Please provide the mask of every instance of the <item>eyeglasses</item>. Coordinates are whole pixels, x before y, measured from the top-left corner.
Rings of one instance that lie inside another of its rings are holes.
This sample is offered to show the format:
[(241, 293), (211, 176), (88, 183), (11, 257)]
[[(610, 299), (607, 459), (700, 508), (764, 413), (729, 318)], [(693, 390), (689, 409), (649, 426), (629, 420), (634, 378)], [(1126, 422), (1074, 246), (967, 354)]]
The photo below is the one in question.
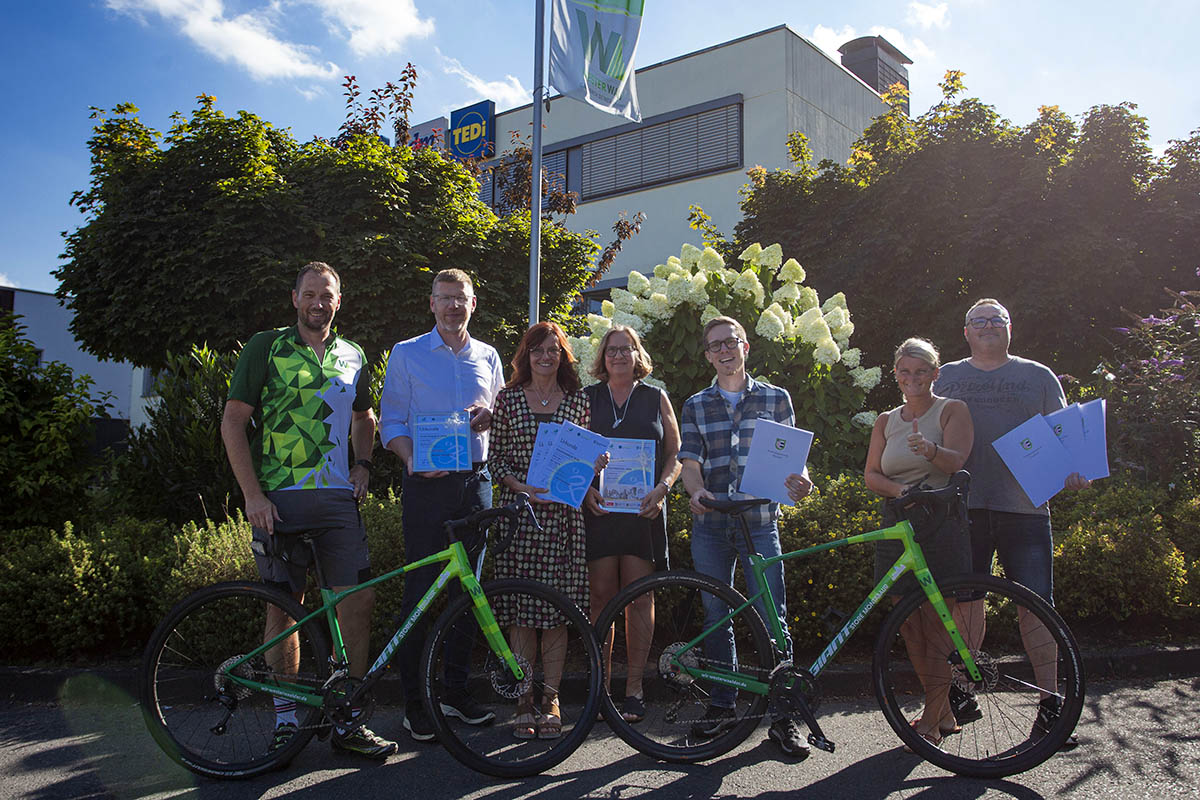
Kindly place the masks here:
[(610, 346), (606, 347), (605, 352), (608, 357), (629, 356), (633, 351), (632, 345), (623, 345), (621, 346)]
[(1010, 322), (1006, 316), (999, 315), (988, 318), (981, 317), (968, 320), (968, 325), (973, 328), (979, 330), (983, 329), (989, 326), (994, 327), (1004, 327)]
[(530, 354), (538, 358), (546, 357), (557, 358), (561, 356), (562, 350), (557, 347), (535, 347), (530, 349)]
[(730, 337), (723, 340), (715, 340), (706, 343), (705, 348), (709, 353), (719, 353), (724, 348), (732, 350), (737, 348), (746, 341), (738, 337)]
[(468, 305), (473, 297), (462, 294), (447, 295), (443, 294), (434, 294), (433, 298), (442, 305)]

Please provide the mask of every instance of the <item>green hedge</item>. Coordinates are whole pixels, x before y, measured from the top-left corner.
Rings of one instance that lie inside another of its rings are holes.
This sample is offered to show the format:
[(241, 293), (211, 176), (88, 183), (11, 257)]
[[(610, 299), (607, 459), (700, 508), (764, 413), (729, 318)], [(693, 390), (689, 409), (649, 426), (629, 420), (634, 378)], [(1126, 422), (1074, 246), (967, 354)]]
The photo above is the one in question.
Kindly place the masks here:
[[(190, 591), (217, 581), (255, 578), (256, 572), (249, 548), (250, 528), (240, 513), (226, 521), (182, 526), (123, 518), (92, 528), (30, 528), (5, 532), (0, 553), (0, 647), (15, 661), (57, 660), (135, 655), (167, 608)], [(1121, 476), (1086, 491), (1061, 495), (1054, 502), (1056, 600), (1067, 620), (1094, 627), (1124, 625), (1130, 634), (1176, 630), (1179, 619), (1194, 619), (1200, 608), (1200, 502), (1188, 492), (1173, 496), (1165, 488), (1140, 486)], [(786, 562), (786, 580), (789, 620), (798, 655), (807, 656), (822, 648), (845, 614), (852, 613), (872, 586), (873, 548), (861, 544)], [(833, 477), (815, 476), (818, 489), (795, 509), (784, 509), (780, 525), (783, 548), (790, 551), (873, 529), (880, 525), (879, 501), (855, 473)], [(361, 507), (376, 576), (404, 564), (400, 499), (391, 492), (370, 497)], [(403, 578), (379, 586), (371, 646), (377, 650), (398, 625)], [(672, 495), (668, 520), (672, 566), (691, 568), (687, 498), (678, 490)], [(883, 614), (877, 612), (855, 639), (860, 653)]]

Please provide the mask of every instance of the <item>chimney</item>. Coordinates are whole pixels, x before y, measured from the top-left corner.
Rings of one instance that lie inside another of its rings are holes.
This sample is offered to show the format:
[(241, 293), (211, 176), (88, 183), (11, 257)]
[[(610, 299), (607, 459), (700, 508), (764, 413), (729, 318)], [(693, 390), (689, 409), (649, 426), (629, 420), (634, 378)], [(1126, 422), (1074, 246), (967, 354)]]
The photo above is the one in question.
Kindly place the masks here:
[[(845, 43), (839, 49), (842, 65), (857, 76), (877, 92), (882, 94), (892, 85), (899, 82), (907, 89), (909, 85), (908, 73), (906, 65), (913, 63), (910, 59), (882, 36), (864, 36)], [(903, 104), (903, 112), (908, 115), (909, 109), (907, 100)]]

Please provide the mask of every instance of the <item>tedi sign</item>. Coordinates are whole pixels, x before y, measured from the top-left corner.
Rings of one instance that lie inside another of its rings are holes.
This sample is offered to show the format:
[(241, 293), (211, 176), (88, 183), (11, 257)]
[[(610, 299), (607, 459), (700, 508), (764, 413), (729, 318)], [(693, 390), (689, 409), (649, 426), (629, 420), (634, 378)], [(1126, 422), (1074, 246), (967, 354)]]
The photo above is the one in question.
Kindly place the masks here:
[(493, 101), (485, 100), (468, 107), (451, 112), (450, 126), (445, 136), (445, 143), (452, 156), (462, 159), (469, 158), (489, 158), (495, 155), (495, 105)]

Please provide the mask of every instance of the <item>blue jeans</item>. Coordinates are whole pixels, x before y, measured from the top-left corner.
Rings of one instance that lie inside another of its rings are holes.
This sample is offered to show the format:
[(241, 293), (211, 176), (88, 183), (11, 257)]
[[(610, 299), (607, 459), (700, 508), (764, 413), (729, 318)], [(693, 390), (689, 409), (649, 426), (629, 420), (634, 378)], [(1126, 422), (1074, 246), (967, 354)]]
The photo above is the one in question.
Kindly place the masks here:
[(984, 509), (972, 509), (969, 513), (972, 554), (972, 572), (991, 575), (993, 555), (997, 556), (1007, 578), (1028, 587), (1053, 606), (1053, 578), (1052, 563), (1053, 549), (1050, 518), (1042, 515), (995, 511)]
[[(691, 536), (691, 553), (696, 570), (732, 586), (735, 563), (740, 557), (749, 595), (755, 595), (760, 589), (749, 566), (740, 520), (716, 512), (693, 517), (693, 528)], [(778, 562), (769, 567), (765, 575), (776, 609), (784, 625), (788, 659), (791, 655), (792, 645), (787, 623), (783, 563)], [(781, 554), (779, 535), (777, 526), (773, 523), (768, 526), (751, 527), (750, 534), (755, 551), (766, 558)], [(733, 630), (730, 624), (724, 637), (714, 635), (707, 637), (704, 643), (705, 655), (710, 660), (735, 664)], [(705, 627), (714, 625), (731, 610), (710, 594), (704, 594)], [(732, 687), (718, 686), (712, 689), (712, 704), (729, 708), (735, 707), (736, 689)], [(755, 604), (764, 621), (769, 618), (760, 598)]]
[[(402, 521), (406, 563), (410, 563), (445, 549), (449, 545), (443, 525), (448, 520), (462, 518), (492, 504), (492, 481), (487, 469), (482, 467), (473, 472), (454, 472), (439, 478), (430, 479), (415, 475), (404, 475), (402, 493)], [(425, 616), (408, 634), (398, 649), (397, 660), (407, 702), (415, 702), (419, 696), (419, 663), (429, 623)], [(424, 567), (405, 574), (400, 619), (405, 620), (434, 581), (445, 564)], [(464, 688), (466, 683), (468, 655), (475, 630), (465, 630), (449, 637), (448, 644), (453, 653), (447, 657), (448, 669), (455, 672), (444, 677), (451, 688)], [(476, 567), (480, 552), (480, 537), (467, 530), (458, 530), (458, 536), (467, 550), (472, 566)], [(462, 591), (456, 581), (447, 585), (448, 598), (453, 599)]]

